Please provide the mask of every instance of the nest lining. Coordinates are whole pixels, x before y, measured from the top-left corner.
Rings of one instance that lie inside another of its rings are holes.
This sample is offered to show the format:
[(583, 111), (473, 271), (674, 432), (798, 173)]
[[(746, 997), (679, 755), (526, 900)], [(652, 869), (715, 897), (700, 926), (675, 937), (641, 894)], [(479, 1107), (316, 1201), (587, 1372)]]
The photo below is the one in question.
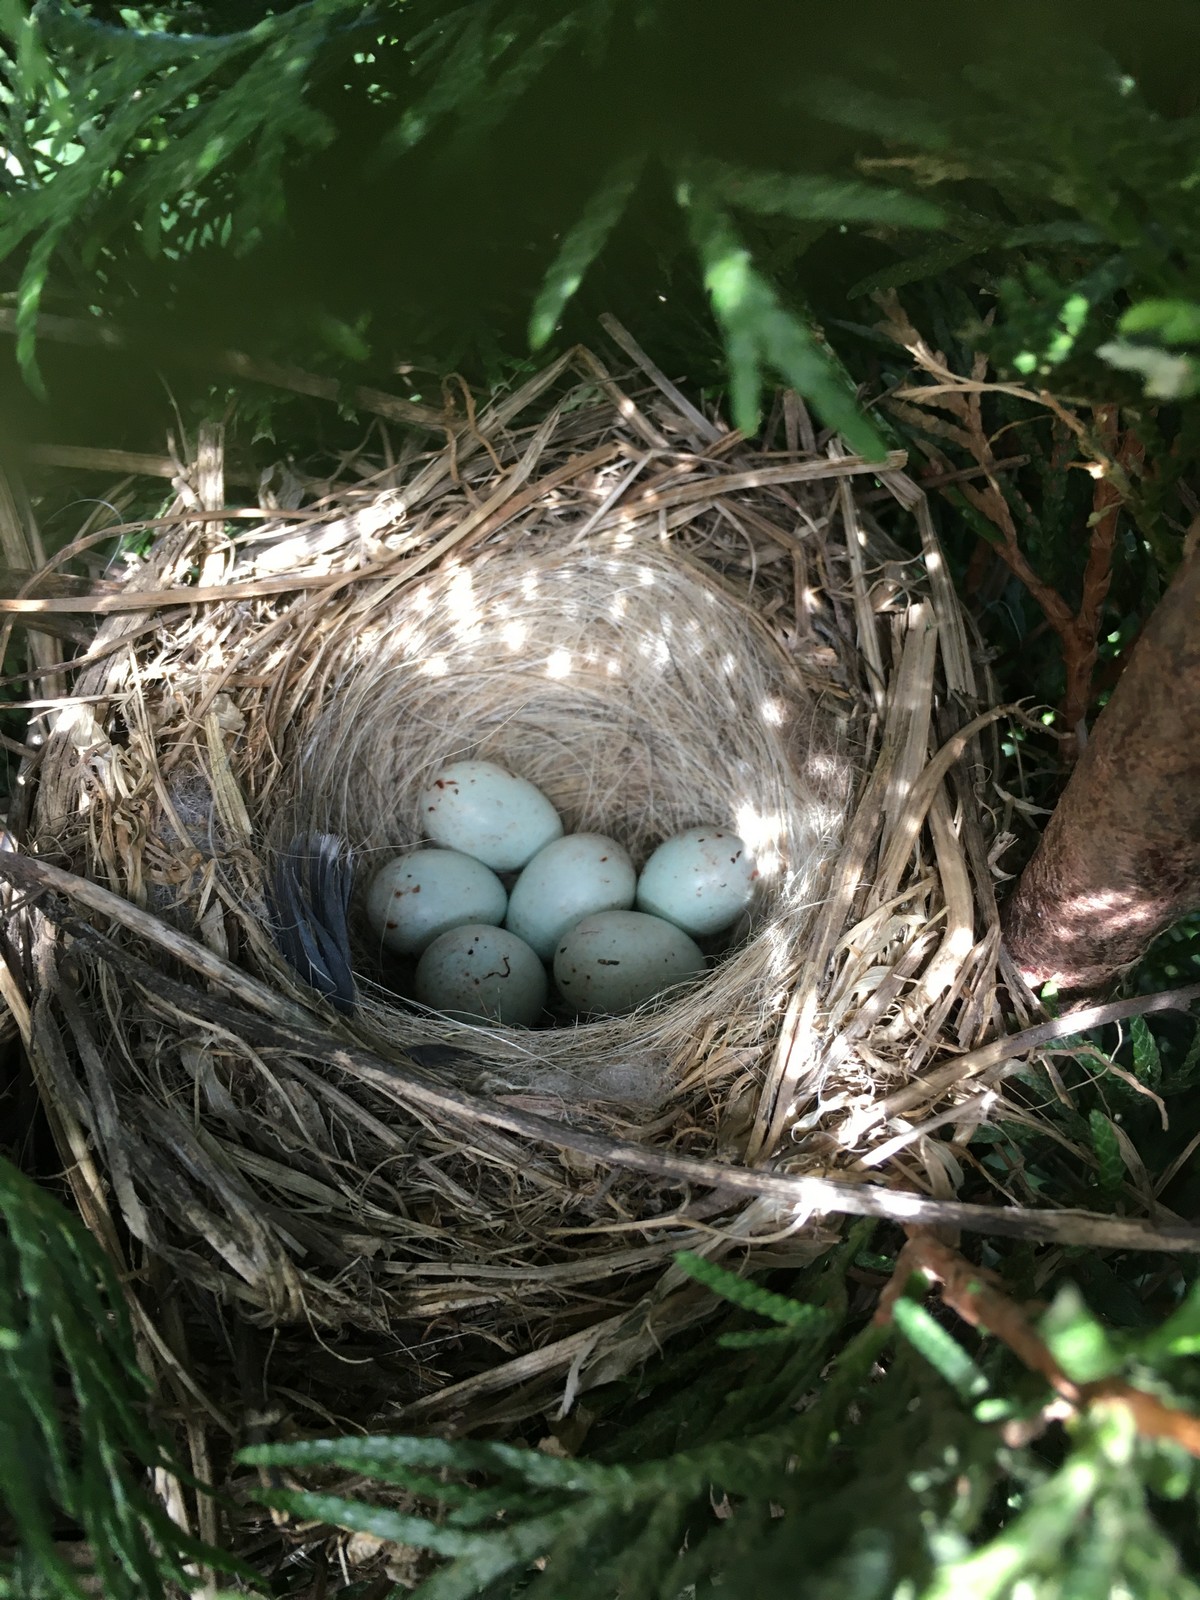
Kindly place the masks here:
[[(274, 849), (316, 827), (352, 841), (359, 865), (357, 970), (364, 975), (362, 1027), (377, 1044), (401, 1049), (429, 1042), (455, 1043), (510, 1082), (574, 1102), (610, 1098), (661, 1100), (686, 1073), (701, 1036), (725, 1059), (757, 1043), (786, 1002), (788, 980), (823, 863), (838, 832), (847, 785), (834, 722), (794, 689), (786, 656), (753, 614), (708, 572), (654, 541), (621, 550), (619, 534), (574, 541), (529, 534), (469, 564), (452, 563), (418, 585), (402, 605), (366, 603), (323, 654), (320, 681), (306, 680), (303, 716), (289, 699), (271, 730), (280, 753), (280, 778), (251, 800), (252, 824)], [(759, 862), (761, 894), (740, 944), (678, 1002), (609, 1022), (536, 1030), (459, 1027), (395, 1003), (410, 974), (380, 951), (361, 914), (362, 887), (378, 863), (423, 842), (417, 796), (448, 761), (464, 757), (490, 759), (533, 781), (556, 804), (568, 832), (603, 832), (624, 843), (639, 868), (661, 839), (696, 823), (716, 823), (742, 834)]]
[[(207, 1293), (274, 1327), (305, 1372), (316, 1326), (404, 1338), (406, 1388), (389, 1401), (421, 1408), (512, 1390), (511, 1416), (616, 1373), (699, 1310), (668, 1258), (683, 1246), (719, 1255), (755, 1242), (793, 1255), (821, 1247), (775, 1204), (692, 1196), (465, 1120), (441, 1125), (387, 1079), (350, 1070), (339, 1048), (353, 1038), (388, 1060), (571, 1123), (697, 1155), (784, 1157), (792, 1170), (869, 1167), (876, 1147), (918, 1189), (949, 1193), (953, 1156), (921, 1134), (922, 1095), (906, 1082), (925, 1056), (970, 1045), (988, 1029), (998, 939), (978, 803), (950, 768), (930, 777), (929, 753), (975, 709), (962, 622), (940, 565), (924, 580), (859, 513), (849, 484), (866, 465), (799, 448), (795, 405), (783, 409), (786, 452), (758, 454), (684, 404), (669, 384), (630, 395), (588, 353), (577, 353), (487, 409), (443, 450), (329, 489), (312, 512), (228, 541), (181, 513), (132, 587), (161, 593), (194, 564), (228, 602), (107, 624), (47, 745), (31, 847), (154, 913), (116, 943), (175, 974), (173, 988), (71, 939), (51, 910), (34, 917), (35, 1053), (59, 1122), (87, 1133), (136, 1250), (170, 1267), (183, 1294)], [(346, 1024), (294, 980), (270, 939), (263, 889), (273, 850), (313, 825), (344, 835), (367, 862), (416, 841), (412, 799), (438, 763), (464, 755), (496, 759), (542, 786), (572, 827), (614, 833), (640, 861), (665, 834), (696, 822), (721, 821), (744, 833), (773, 868), (749, 935), (694, 989), (634, 1017), (553, 1030), (467, 1029), (396, 1004), (390, 974), (360, 927), (364, 1004)], [(254, 1048), (217, 1016), (186, 940), (203, 945), (263, 1011), (322, 1030), (323, 1053)], [(922, 499), (892, 462), (881, 481), (917, 511), (926, 551), (936, 553)], [(903, 1091), (906, 1122), (886, 1110)]]

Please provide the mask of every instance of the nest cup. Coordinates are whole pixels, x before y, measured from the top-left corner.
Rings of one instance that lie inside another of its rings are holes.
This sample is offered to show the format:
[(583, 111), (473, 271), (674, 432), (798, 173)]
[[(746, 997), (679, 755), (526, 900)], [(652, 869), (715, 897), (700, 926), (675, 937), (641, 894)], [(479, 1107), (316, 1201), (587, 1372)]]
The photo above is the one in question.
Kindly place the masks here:
[[(367, 612), (325, 655), (318, 706), (299, 730), (278, 729), (283, 772), (254, 824), (271, 849), (283, 848), (294, 833), (327, 830), (352, 843), (357, 863), (355, 965), (363, 981), (361, 1026), (378, 1044), (399, 1047), (451, 1041), (513, 1082), (574, 1102), (613, 1099), (644, 1105), (668, 1100), (690, 1068), (699, 1038), (720, 1050), (752, 1046), (781, 1007), (820, 871), (840, 823), (835, 731), (816, 709), (779, 644), (719, 576), (655, 539), (634, 542), (618, 533), (576, 540), (530, 536), (445, 567), (403, 598)], [(741, 836), (759, 865), (758, 895), (748, 918), (711, 958), (706, 977), (626, 1018), (534, 1030), (462, 1026), (396, 1002), (409, 974), (388, 959), (362, 916), (363, 889), (374, 869), (397, 853), (423, 843), (419, 794), (448, 762), (462, 758), (488, 759), (534, 782), (556, 806), (567, 832), (606, 833), (627, 847), (638, 869), (663, 838), (695, 824), (717, 824)]]
[[(700, 413), (649, 364), (620, 384), (590, 352), (575, 351), (451, 431), (445, 448), (358, 459), (335, 481), (308, 483), (308, 510), (229, 526), (188, 513), (224, 505), (218, 436), (203, 441), (195, 482), (126, 589), (146, 607), (106, 620), (49, 733), (16, 881), (42, 893), (27, 909), (31, 1057), (83, 1207), (109, 1245), (118, 1233), (148, 1318), (166, 1318), (211, 1393), (227, 1386), (229, 1328), (270, 1327), (258, 1379), (314, 1432), (348, 1411), (356, 1424), (510, 1425), (626, 1370), (712, 1304), (671, 1262), (676, 1249), (795, 1262), (820, 1252), (832, 1236), (777, 1200), (692, 1188), (621, 1159), (621, 1148), (858, 1175), (899, 1159), (905, 1182), (939, 1195), (953, 1185), (945, 1144), (921, 1136), (946, 1094), (940, 1061), (987, 1035), (999, 938), (980, 804), (949, 762), (928, 776), (931, 755), (978, 707), (962, 621), (921, 495), (898, 469), (849, 458), (785, 396), (759, 450)], [(662, 839), (693, 824), (723, 824), (744, 838), (761, 868), (758, 901), (705, 976), (625, 1017), (525, 1030), (457, 1023), (411, 1006), (361, 912), (373, 868), (422, 840), (417, 795), (445, 762), (490, 759), (540, 786), (571, 830), (611, 834), (641, 863)], [(268, 887), (279, 850), (313, 829), (339, 835), (358, 859), (352, 925), (360, 1004), (345, 1018), (297, 979), (272, 937)], [(916, 511), (923, 561), (903, 556), (858, 505), (856, 483)], [(228, 598), (185, 605), (193, 575)]]

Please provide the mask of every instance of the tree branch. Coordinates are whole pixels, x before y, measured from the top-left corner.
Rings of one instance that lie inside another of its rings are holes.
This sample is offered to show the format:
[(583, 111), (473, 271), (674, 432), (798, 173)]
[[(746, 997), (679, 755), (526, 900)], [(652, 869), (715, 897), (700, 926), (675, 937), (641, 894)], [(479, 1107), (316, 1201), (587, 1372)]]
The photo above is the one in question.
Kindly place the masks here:
[(909, 1228), (909, 1239), (899, 1255), (893, 1276), (881, 1296), (875, 1322), (886, 1325), (913, 1272), (919, 1272), (938, 1285), (942, 1300), (968, 1324), (1000, 1339), (1030, 1371), (1037, 1372), (1073, 1411), (1082, 1412), (1100, 1406), (1117, 1407), (1128, 1412), (1138, 1433), (1145, 1437), (1169, 1439), (1200, 1458), (1200, 1417), (1169, 1405), (1153, 1395), (1114, 1377), (1078, 1384), (1066, 1374), (1022, 1307), (1004, 1292), (995, 1275), (972, 1264), (925, 1228)]

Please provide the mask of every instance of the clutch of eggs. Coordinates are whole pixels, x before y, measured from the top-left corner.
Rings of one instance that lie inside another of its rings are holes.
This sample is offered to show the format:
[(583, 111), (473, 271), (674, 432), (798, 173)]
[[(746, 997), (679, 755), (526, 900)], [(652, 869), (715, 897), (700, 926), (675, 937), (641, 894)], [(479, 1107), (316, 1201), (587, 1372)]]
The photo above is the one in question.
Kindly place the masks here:
[[(439, 848), (419, 848), (384, 864), (369, 885), (366, 915), (382, 946), (397, 954), (418, 957), (414, 990), (417, 1001), (454, 1018), (528, 1027), (541, 1021), (550, 995), (545, 964), (551, 963), (561, 1001), (577, 1016), (625, 1014), (672, 986), (704, 973), (705, 959), (695, 940), (727, 930), (750, 905), (758, 874), (742, 839), (716, 825), (693, 827), (662, 842), (638, 876), (625, 848), (609, 837), (590, 833), (564, 835), (562, 822), (549, 800), (531, 783), (490, 762), (463, 760), (445, 767), (419, 798), (421, 826)], [(499, 873), (518, 873), (507, 892)]]

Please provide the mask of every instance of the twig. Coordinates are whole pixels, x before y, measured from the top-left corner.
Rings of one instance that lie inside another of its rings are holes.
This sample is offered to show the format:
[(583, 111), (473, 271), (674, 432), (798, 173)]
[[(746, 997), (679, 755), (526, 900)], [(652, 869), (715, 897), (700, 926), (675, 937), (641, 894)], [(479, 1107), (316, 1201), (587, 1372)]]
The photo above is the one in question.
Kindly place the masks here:
[(994, 1070), (1045, 1045), (1109, 1023), (1162, 1010), (1188, 1010), (1200, 997), (1200, 983), (1121, 1001), (1108, 1002), (1085, 1007), (996, 1040), (952, 1060), (873, 1105), (855, 1125), (859, 1135), (875, 1123), (903, 1113), (931, 1099), (935, 1099), (966, 1078)]
[(953, 484), (971, 481), (987, 474), (989, 470), (995, 472), (1014, 470), (1029, 464), (1031, 458), (1027, 453), (993, 461), (989, 467), (977, 465), (952, 471), (920, 474), (916, 480), (924, 490), (940, 489)]
[(1079, 1383), (1067, 1376), (1023, 1309), (1004, 1292), (994, 1274), (975, 1266), (925, 1228), (913, 1228), (898, 1258), (893, 1276), (880, 1298), (875, 1321), (886, 1324), (912, 1273), (919, 1271), (938, 1285), (943, 1301), (971, 1326), (992, 1334), (1011, 1349), (1028, 1369), (1041, 1375), (1059, 1397), (1074, 1410), (1082, 1411), (1099, 1406), (1115, 1406), (1128, 1411), (1138, 1432), (1146, 1437), (1169, 1439), (1200, 1458), (1200, 1418), (1166, 1404), (1157, 1397), (1114, 1377)]
[[(1144, 449), (1130, 429), (1120, 438), (1115, 407), (1098, 408), (1094, 433), (1048, 394), (985, 381), (986, 358), (977, 356), (970, 378), (951, 372), (940, 352), (933, 352), (909, 321), (896, 296), (878, 297), (886, 319), (879, 328), (908, 350), (922, 371), (944, 381), (896, 390), (888, 408), (926, 434), (951, 443), (975, 461), (986, 482), (973, 482), (974, 473), (953, 473), (948, 457), (929, 438), (917, 439), (918, 446), (938, 470), (936, 485), (944, 490), (957, 479), (957, 493), (998, 531), (996, 552), (1039, 605), (1060, 642), (1065, 678), (1062, 717), (1073, 737), (1066, 750), (1077, 755), (1090, 698), (1104, 604), (1111, 580), (1111, 563), (1120, 511), (1130, 495), (1130, 470), (1140, 467)], [(986, 392), (1012, 394), (1050, 410), (1070, 431), (1082, 451), (1092, 459), (1096, 483), (1080, 605), (1076, 613), (1053, 586), (1041, 577), (1021, 548), (1015, 518), (997, 477), (1001, 468), (983, 423), (982, 398)]]
[(615, 316), (604, 312), (599, 318), (601, 325), (608, 334), (660, 390), (691, 425), (700, 439), (709, 444), (717, 443), (728, 430), (713, 423), (690, 402), (678, 387), (667, 378)]
[[(25, 451), (26, 459), (36, 465), (99, 473), (145, 476), (170, 480), (180, 476), (179, 462), (169, 457), (124, 450), (53, 444), (32, 444)], [(226, 470), (226, 483), (257, 490), (260, 481), (259, 474)]]

